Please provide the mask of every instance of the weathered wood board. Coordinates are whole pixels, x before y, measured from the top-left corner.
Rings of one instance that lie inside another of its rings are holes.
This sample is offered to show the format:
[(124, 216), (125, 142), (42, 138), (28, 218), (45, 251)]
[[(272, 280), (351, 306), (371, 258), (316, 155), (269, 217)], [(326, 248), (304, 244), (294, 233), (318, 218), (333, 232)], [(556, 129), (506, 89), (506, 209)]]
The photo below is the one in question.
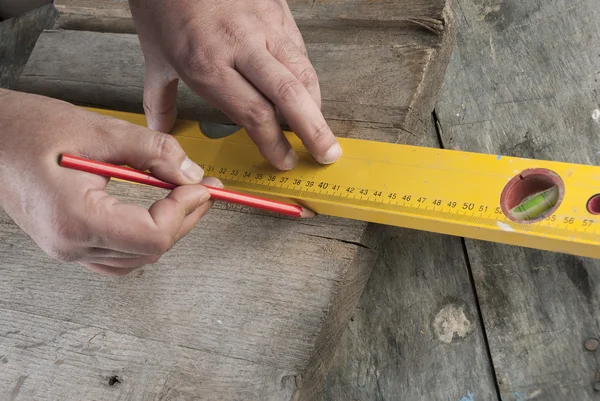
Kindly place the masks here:
[(482, 327), (465, 260), (461, 239), (408, 230), (387, 229), (380, 233), (381, 255), (366, 287), (352, 320), (344, 333), (331, 370), (327, 377), (322, 399), (334, 401), (353, 400), (357, 401), (380, 400), (496, 400), (497, 395), (491, 363), (488, 356)]
[(10, 88), (18, 78), (41, 32), (45, 29), (51, 28), (58, 14), (52, 6), (48, 4), (17, 17), (9, 19), (0, 23), (0, 87), (5, 88)]
[[(462, 240), (458, 238), (390, 227), (377, 231), (381, 252), (354, 314), (340, 341), (332, 367), (327, 376), (321, 399), (326, 401), (415, 400), (456, 400), (461, 401), (498, 400), (491, 361), (489, 357), (482, 324)], [(433, 116), (429, 121), (428, 141), (421, 146), (440, 146)]]
[[(332, 1), (322, 0), (287, 0), (289, 7), (296, 22), (300, 27), (320, 25), (332, 27), (360, 22), (378, 25), (386, 23), (393, 23), (396, 27), (403, 23), (410, 25), (418, 25), (439, 34), (444, 28), (445, 0), (419, 0), (415, 1), (391, 0), (372, 2), (361, 0)], [(61, 16), (56, 24), (56, 28), (75, 30), (90, 30), (102, 32), (135, 33), (135, 26), (131, 17), (127, 0), (55, 0), (55, 5)]]
[[(444, 148), (589, 164), (600, 163), (600, 23), (597, 0), (572, 2), (561, 1), (525, 2), (517, 0), (485, 1), (461, 0), (457, 5), (456, 18), (459, 25), (458, 44), (451, 61), (437, 107)], [(583, 348), (585, 338), (600, 336), (600, 265), (598, 261), (475, 241), (466, 241), (469, 256), (499, 386), (503, 401), (542, 400), (597, 400), (599, 394), (592, 388), (598, 368), (596, 356)]]
[[(236, 372), (240, 361), (253, 366), (247, 377), (232, 385), (232, 395), (237, 386), (245, 386), (253, 374), (257, 386), (275, 386), (283, 378), (306, 366), (323, 330), (339, 330), (327, 320), (351, 313), (339, 309), (350, 308), (356, 303), (343, 291), (361, 291), (367, 276), (373, 252), (361, 244), (360, 224), (320, 217), (307, 223), (256, 214), (235, 212), (217, 207), (159, 263), (122, 278), (104, 278), (77, 266), (56, 263), (43, 256), (35, 244), (2, 213), (0, 217), (0, 252), (2, 256), (0, 290), (0, 322), (10, 322), (9, 310), (59, 321), (71, 322), (142, 339), (164, 342), (217, 357), (218, 363)], [(123, 183), (113, 183), (109, 191), (122, 199), (147, 205), (165, 194), (163, 190), (139, 188)], [(3, 349), (3, 354), (10, 360), (19, 361), (28, 348), (26, 343), (22, 348)], [(1, 381), (6, 382), (17, 372), (1, 369)], [(80, 389), (74, 388), (62, 390), (73, 399)], [(147, 349), (146, 358), (158, 358), (153, 349)], [(122, 376), (135, 376), (144, 372), (122, 371)], [(44, 373), (31, 368), (31, 379)], [(279, 400), (279, 392), (264, 399)], [(59, 349), (56, 355), (69, 360)], [(0, 395), (11, 389), (2, 387)], [(123, 386), (123, 391), (130, 391), (129, 386)], [(20, 369), (30, 371), (25, 364)]]
[[(122, 376), (148, 383), (149, 391), (183, 391), (174, 398), (211, 397), (221, 389), (221, 378), (204, 376), (212, 363), (221, 365), (215, 375), (228, 370), (235, 373), (223, 376), (230, 386), (222, 399), (315, 399), (320, 390), (341, 333), (354, 310), (374, 261), (378, 229), (361, 223), (319, 217), (308, 222), (294, 222), (244, 210), (219, 206), (159, 264), (143, 270), (144, 274), (120, 279), (104, 279), (75, 267), (48, 261), (5, 216), (1, 228), (15, 240), (0, 242), (10, 262), (2, 266), (7, 278), (0, 285), (0, 304), (9, 320), (14, 313), (33, 315), (115, 333), (115, 340), (140, 351), (140, 358), (160, 361), (154, 350), (144, 348), (153, 341), (196, 351), (206, 365), (190, 374), (187, 363), (180, 370), (173, 358), (158, 368), (165, 375), (141, 372), (132, 365), (122, 370)], [(403, 1), (338, 3), (291, 1), (321, 81), (324, 113), (336, 134), (385, 141), (434, 146), (427, 135), (426, 117), (430, 114), (452, 44), (453, 20), (443, 0), (414, 2)], [(101, 21), (107, 32), (47, 31), (41, 36), (16, 89), (48, 95), (77, 103), (142, 112), (143, 60), (136, 36), (118, 30), (108, 17)], [(25, 400), (28, 386), (49, 375), (57, 375), (64, 363), (37, 370), (27, 368), (27, 362), (15, 362), (10, 376), (3, 377), (8, 395), (18, 383)], [(181, 85), (179, 101), (180, 117), (225, 121), (222, 115)], [(85, 370), (81, 379), (91, 397), (107, 398), (105, 380), (99, 371)], [(114, 185), (113, 190), (120, 196), (137, 202), (151, 198), (149, 191)], [(179, 378), (184, 390), (157, 386), (153, 381), (164, 380), (164, 375)], [(8, 360), (23, 361), (24, 348), (8, 346)], [(134, 386), (124, 379), (118, 389), (120, 396), (130, 400)], [(67, 396), (77, 396), (78, 387), (59, 389)], [(224, 252), (223, 238), (235, 246), (235, 251)], [(457, 285), (464, 289), (469, 277), (462, 275)], [(57, 360), (66, 360), (67, 355), (60, 349)], [(46, 389), (53, 398), (55, 390), (51, 384)], [(93, 363), (96, 353), (85, 360)], [(58, 325), (52, 338), (60, 335)]]

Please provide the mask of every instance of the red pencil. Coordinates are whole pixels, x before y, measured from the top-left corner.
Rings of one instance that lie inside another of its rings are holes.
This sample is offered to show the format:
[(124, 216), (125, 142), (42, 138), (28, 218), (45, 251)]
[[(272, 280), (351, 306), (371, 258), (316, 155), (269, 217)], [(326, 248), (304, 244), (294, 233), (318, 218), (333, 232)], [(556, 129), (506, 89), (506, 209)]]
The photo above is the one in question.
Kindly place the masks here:
[[(173, 189), (178, 186), (164, 181), (163, 181), (147, 173), (126, 167), (119, 166), (66, 154), (62, 154), (59, 159), (59, 165), (64, 167), (96, 174), (112, 178), (116, 178), (147, 185), (169, 189)], [(314, 216), (313, 212), (300, 206), (271, 200), (210, 186), (206, 186), (210, 193), (212, 199), (233, 203), (299, 218), (305, 218)]]

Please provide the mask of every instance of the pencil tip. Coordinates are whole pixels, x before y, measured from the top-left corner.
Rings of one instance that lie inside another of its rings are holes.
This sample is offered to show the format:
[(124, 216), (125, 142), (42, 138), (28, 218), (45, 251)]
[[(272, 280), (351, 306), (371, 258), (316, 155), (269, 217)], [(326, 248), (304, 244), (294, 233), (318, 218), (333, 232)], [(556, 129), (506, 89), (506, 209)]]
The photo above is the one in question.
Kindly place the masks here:
[(303, 207), (300, 216), (302, 218), (310, 218), (315, 216), (315, 213)]

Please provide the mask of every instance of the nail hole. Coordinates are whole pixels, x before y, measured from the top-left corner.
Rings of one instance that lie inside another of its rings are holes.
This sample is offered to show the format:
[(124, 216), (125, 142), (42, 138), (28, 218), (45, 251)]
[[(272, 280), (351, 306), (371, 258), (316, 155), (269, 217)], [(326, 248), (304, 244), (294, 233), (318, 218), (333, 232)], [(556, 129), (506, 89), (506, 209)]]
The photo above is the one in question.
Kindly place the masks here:
[(114, 375), (116, 376), (111, 376), (108, 381), (109, 386), (113, 386), (121, 383), (121, 379), (118, 376)]
[(546, 169), (528, 169), (513, 177), (507, 184), (503, 190), (500, 199), (501, 208), (504, 214), (511, 220), (518, 223), (531, 223), (538, 222), (554, 212), (559, 206), (564, 196), (564, 184), (561, 178), (555, 173)]
[(589, 213), (596, 215), (600, 214), (600, 194), (596, 194), (589, 199), (587, 203), (587, 209)]

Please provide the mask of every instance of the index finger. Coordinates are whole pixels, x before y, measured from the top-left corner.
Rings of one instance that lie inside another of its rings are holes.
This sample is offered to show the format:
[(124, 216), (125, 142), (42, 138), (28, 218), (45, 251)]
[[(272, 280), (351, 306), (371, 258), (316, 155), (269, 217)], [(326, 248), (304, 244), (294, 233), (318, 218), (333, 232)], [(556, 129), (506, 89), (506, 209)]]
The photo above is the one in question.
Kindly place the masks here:
[(282, 64), (268, 52), (266, 48), (261, 48), (236, 61), (236, 66), (239, 72), (243, 75), (277, 107), (288, 124), (301, 140), (307, 149), (318, 162), (325, 164), (333, 163), (341, 156), (342, 150), (337, 140), (325, 120), (318, 106), (302, 83)]

